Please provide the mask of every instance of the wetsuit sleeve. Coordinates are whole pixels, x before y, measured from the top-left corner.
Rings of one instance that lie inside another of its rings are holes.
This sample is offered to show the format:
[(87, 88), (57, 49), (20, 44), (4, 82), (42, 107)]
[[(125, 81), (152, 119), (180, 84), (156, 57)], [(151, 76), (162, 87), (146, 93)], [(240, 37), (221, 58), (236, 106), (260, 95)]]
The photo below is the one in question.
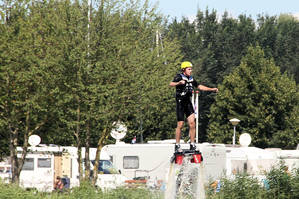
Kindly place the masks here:
[(182, 80), (182, 78), (180, 74), (178, 74), (174, 77), (173, 82), (178, 82)]

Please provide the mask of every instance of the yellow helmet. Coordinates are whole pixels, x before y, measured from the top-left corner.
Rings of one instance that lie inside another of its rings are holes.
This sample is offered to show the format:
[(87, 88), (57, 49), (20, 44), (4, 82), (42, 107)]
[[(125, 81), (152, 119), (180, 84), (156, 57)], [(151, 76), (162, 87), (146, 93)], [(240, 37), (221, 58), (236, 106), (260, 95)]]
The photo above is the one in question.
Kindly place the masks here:
[(186, 69), (184, 68), (192, 67), (192, 63), (188, 61), (184, 61), (183, 63), (182, 61), (181, 68), (182, 69)]

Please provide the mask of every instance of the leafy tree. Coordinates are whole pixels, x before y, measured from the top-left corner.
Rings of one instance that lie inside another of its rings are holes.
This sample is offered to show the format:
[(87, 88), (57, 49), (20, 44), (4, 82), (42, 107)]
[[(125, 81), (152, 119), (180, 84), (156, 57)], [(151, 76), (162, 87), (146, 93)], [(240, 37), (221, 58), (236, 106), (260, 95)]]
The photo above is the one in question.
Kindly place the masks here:
[(259, 27), (256, 33), (258, 43), (263, 49), (267, 57), (273, 57), (274, 54), (273, 54), (275, 47), (276, 43), (277, 31), (277, 21), (275, 16), (269, 16), (263, 17), (265, 16), (260, 16), (257, 20), (258, 24), (258, 28)]
[(275, 46), (274, 51), (274, 58), (277, 65), (280, 66), (282, 72), (287, 72), (289, 76), (293, 76), (297, 84), (298, 84), (299, 80), (299, 53), (298, 55), (299, 49), (299, 20), (296, 20), (293, 16), (287, 15), (280, 15), (278, 19), (277, 20), (277, 34)]
[[(0, 64), (1, 98), (0, 105), (2, 114), (0, 119), (2, 128), (8, 132), (9, 138), (10, 155), (12, 166), (12, 181), (18, 184), (20, 172), (27, 152), (29, 136), (37, 132), (48, 120), (48, 113), (50, 105), (53, 100), (55, 80), (50, 76), (51, 72), (56, 73), (55, 67), (57, 63), (55, 57), (57, 51), (52, 51), (51, 45), (55, 45), (55, 41), (52, 36), (50, 41), (45, 38), (49, 35), (48, 28), (40, 24), (40, 12), (35, 12), (36, 4), (20, 1), (6, 2), (10, 9), (1, 10), (6, 14), (2, 19), (1, 25)], [(17, 158), (16, 146), (22, 146), (23, 150), (21, 158)], [(37, 6), (39, 10), (42, 7)]]
[[(99, 152), (103, 145), (109, 143), (108, 135), (113, 127), (113, 123), (119, 121), (124, 122), (129, 128), (127, 139), (131, 138), (135, 135), (143, 135), (149, 139), (158, 135), (151, 135), (151, 132), (164, 130), (167, 126), (161, 124), (157, 127), (152, 119), (158, 120), (162, 118), (168, 126), (169, 120), (164, 120), (164, 117), (168, 117), (169, 109), (167, 105), (171, 98), (171, 91), (167, 86), (173, 74), (171, 72), (176, 66), (180, 57), (178, 49), (175, 42), (170, 41), (166, 38), (162, 38), (162, 34), (159, 31), (161, 27), (161, 18), (148, 8), (146, 4), (140, 6), (140, 1), (134, 3), (128, 4), (124, 7), (120, 6), (116, 10), (117, 4), (110, 9), (106, 9), (100, 8), (95, 14), (93, 19), (91, 40), (95, 42), (91, 44), (91, 67), (92, 67), (90, 76), (93, 80), (94, 90), (94, 95), (96, 99), (96, 106), (94, 106), (96, 118), (98, 124), (97, 128), (102, 132), (98, 139), (97, 147)], [(166, 138), (168, 132), (162, 132), (166, 134)]]
[[(148, 2), (141, 6), (140, 1), (135, 1), (125, 4), (121, 1), (102, 1), (89, 7), (86, 0), (82, 2), (76, 1), (25, 2), (19, 1), (12, 2), (10, 11), (5, 7), (1, 7), (2, 16), (0, 44), (1, 53), (0, 57), (1, 69), (0, 73), (1, 89), (1, 132), (5, 138), (9, 138), (4, 132), (10, 129), (12, 157), (16, 159), (15, 147), (23, 144), (24, 153), (21, 160), (24, 161), (27, 152), (28, 138), (32, 133), (38, 133), (42, 138), (44, 144), (51, 143), (66, 145), (71, 145), (90, 147), (98, 146), (98, 150), (104, 144), (112, 142), (108, 135), (115, 121), (123, 121), (128, 125), (129, 129), (127, 140), (137, 134), (144, 134), (146, 139), (173, 137), (172, 126), (174, 115), (173, 106), (168, 106), (173, 101), (172, 90), (167, 87), (181, 58), (176, 41), (169, 40), (163, 31), (165, 25), (161, 16), (156, 14), (154, 10), (148, 7)], [(21, 170), (23, 162), (14, 161), (17, 169), (13, 171), (14, 175)], [(87, 169), (89, 160), (85, 160)], [(82, 161), (79, 154), (80, 165)]]
[(279, 17), (273, 16), (272, 17), (268, 16), (260, 16), (257, 21), (258, 23), (258, 28), (256, 32), (257, 37), (257, 41), (263, 49), (267, 57), (273, 57), (275, 62), (280, 68), (282, 72), (287, 72), (289, 76), (293, 76), (298, 84), (298, 38), (299, 21), (294, 18), (293, 16), (285, 14), (281, 14)]
[(183, 17), (183, 18), (179, 23), (175, 18), (172, 22), (167, 28), (167, 33), (169, 37), (178, 39), (181, 45), (181, 50), (183, 55), (184, 55), (183, 59), (186, 60), (193, 60), (197, 58), (198, 55), (199, 45), (202, 44), (198, 42), (198, 35), (196, 32), (196, 27), (195, 22), (191, 22), (188, 18)]
[(219, 87), (220, 91), (216, 97), (216, 101), (211, 108), (210, 122), (208, 134), (209, 140), (214, 142), (231, 143), (232, 129), (229, 119), (236, 117), (242, 121), (238, 126), (238, 135), (243, 132), (249, 133), (253, 139), (253, 145), (260, 147), (272, 147), (291, 148), (295, 147), (298, 142), (298, 110), (299, 96), (297, 90), (296, 83), (285, 74), (281, 75), (278, 67), (274, 64), (273, 60), (267, 60), (264, 55), (263, 50), (259, 47), (250, 47), (247, 54), (242, 60), (240, 66), (231, 74), (227, 76)]

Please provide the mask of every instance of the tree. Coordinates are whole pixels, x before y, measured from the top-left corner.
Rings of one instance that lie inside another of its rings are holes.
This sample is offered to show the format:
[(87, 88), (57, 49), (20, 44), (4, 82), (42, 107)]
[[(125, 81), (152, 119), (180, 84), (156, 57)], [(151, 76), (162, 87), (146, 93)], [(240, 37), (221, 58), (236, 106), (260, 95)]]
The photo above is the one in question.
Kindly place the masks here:
[(275, 62), (280, 68), (282, 72), (287, 72), (288, 75), (294, 77), (297, 83), (299, 78), (298, 75), (298, 43), (299, 25), (299, 21), (292, 16), (287, 14), (281, 14), (279, 17), (273, 16), (272, 17), (268, 16), (260, 16), (257, 21), (258, 23), (258, 28), (256, 31), (257, 41), (264, 51), (267, 57), (273, 57)]
[[(117, 1), (101, 1), (98, 8), (92, 9), (90, 28), (90, 41), (88, 51), (88, 61), (89, 65), (85, 67), (80, 64), (82, 75), (82, 80), (76, 81), (75, 85), (81, 82), (77, 87), (77, 92), (73, 92), (65, 91), (72, 96), (78, 92), (80, 93), (80, 114), (81, 116), (80, 127), (84, 124), (88, 124), (90, 129), (94, 133), (90, 135), (97, 141), (93, 144), (98, 148), (94, 168), (93, 184), (95, 183), (97, 175), (97, 166), (102, 146), (110, 142), (109, 133), (113, 127), (113, 123), (119, 121), (124, 122), (129, 128), (128, 137), (132, 137), (140, 123), (143, 122), (147, 129), (155, 125), (147, 116), (157, 115), (159, 119), (161, 116), (168, 115), (168, 112), (161, 112), (159, 107), (168, 107), (163, 99), (168, 99), (171, 95), (171, 91), (167, 89), (170, 79), (172, 68), (176, 68), (180, 56), (176, 43), (165, 38), (162, 43), (157, 41), (156, 36), (162, 22), (161, 18), (148, 8), (146, 4), (141, 7), (139, 1), (129, 3), (124, 6)], [(78, 123), (75, 117), (68, 117), (67, 121), (72, 125)], [(86, 127), (80, 129), (80, 135), (87, 133)], [(75, 113), (76, 106), (70, 106), (70, 112)], [(71, 78), (72, 74), (65, 73)], [(84, 140), (82, 136), (80, 139)]]
[[(48, 113), (55, 91), (55, 79), (50, 75), (56, 73), (55, 67), (57, 63), (56, 56), (59, 52), (51, 47), (51, 45), (55, 46), (55, 41), (52, 36), (48, 31), (49, 26), (42, 26), (40, 22), (43, 11), (41, 4), (31, 4), (27, 2), (19, 1), (13, 2), (6, 2), (6, 7), (4, 9), (5, 17), (1, 18), (0, 53), (0, 79), (1, 85), (0, 89), (1, 95), (0, 105), (1, 113), (0, 118), (2, 128), (8, 132), (9, 140), (10, 155), (12, 167), (12, 182), (18, 183), (20, 174), (27, 152), (29, 136), (37, 132), (48, 120)], [(17, 157), (16, 146), (22, 146), (23, 150), (20, 158)], [(36, 10), (41, 9), (41, 11)]]
[(279, 67), (275, 66), (273, 60), (266, 59), (262, 49), (259, 47), (249, 47), (247, 55), (243, 58), (239, 67), (231, 74), (227, 76), (219, 87), (220, 92), (216, 97), (216, 101), (211, 108), (210, 121), (208, 133), (208, 137), (210, 141), (215, 142), (231, 143), (232, 129), (229, 119), (236, 117), (242, 121), (238, 126), (238, 135), (243, 132), (249, 133), (253, 139), (253, 145), (259, 147), (273, 147), (290, 148), (295, 147), (298, 142), (298, 109), (299, 97), (295, 81), (280, 73)]
[(274, 51), (274, 57), (276, 64), (280, 67), (282, 72), (287, 72), (288, 76), (293, 76), (297, 84), (298, 84), (299, 80), (299, 53), (298, 55), (299, 49), (299, 20), (296, 20), (293, 16), (287, 15), (280, 15), (278, 19), (277, 20), (277, 36)]

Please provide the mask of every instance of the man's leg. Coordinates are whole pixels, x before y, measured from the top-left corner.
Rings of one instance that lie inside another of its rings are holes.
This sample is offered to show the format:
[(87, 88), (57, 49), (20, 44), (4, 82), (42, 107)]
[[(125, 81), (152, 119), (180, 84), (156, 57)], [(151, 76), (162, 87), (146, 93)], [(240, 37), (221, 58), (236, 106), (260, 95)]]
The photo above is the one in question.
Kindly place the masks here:
[(195, 115), (194, 113), (190, 115), (187, 119), (189, 126), (189, 131), (190, 141), (191, 143), (195, 143), (195, 130), (196, 132), (195, 125)]
[(180, 143), (181, 133), (181, 129), (183, 128), (184, 122), (185, 121), (179, 121), (177, 122), (176, 133), (176, 137), (175, 135), (176, 139), (176, 143), (179, 144)]

